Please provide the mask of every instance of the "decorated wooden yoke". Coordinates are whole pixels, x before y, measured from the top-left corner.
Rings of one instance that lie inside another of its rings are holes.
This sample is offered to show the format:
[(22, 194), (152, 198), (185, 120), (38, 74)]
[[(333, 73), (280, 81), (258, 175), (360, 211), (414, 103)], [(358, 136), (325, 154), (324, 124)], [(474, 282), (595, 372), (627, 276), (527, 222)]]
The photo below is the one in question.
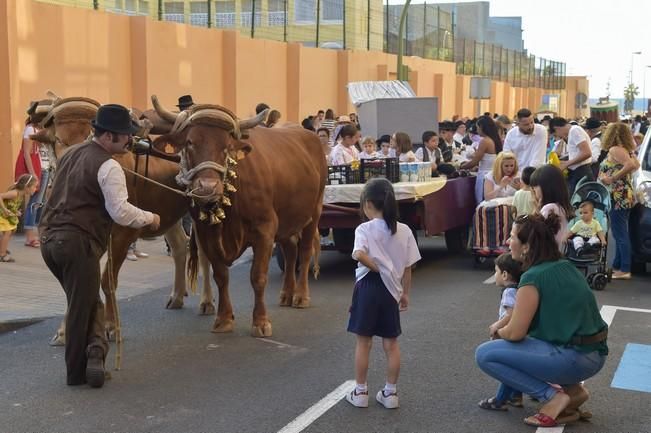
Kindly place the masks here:
[[(217, 202), (203, 206), (199, 213), (199, 219), (210, 224), (219, 224), (227, 217), (224, 208), (232, 206), (231, 195), (238, 191), (233, 182), (237, 177), (236, 169), (238, 159), (244, 155), (238, 155), (238, 151), (231, 151), (227, 148), (224, 149), (225, 158), (223, 165), (214, 161), (204, 161), (193, 167), (189, 166), (185, 147), (180, 152), (180, 170), (176, 178), (177, 183), (186, 189), (187, 194), (191, 197), (191, 206), (196, 207), (195, 198), (208, 199), (213, 195), (203, 196), (198, 194), (192, 187), (194, 177), (202, 170), (209, 169), (217, 172), (223, 185), (223, 193)], [(159, 103), (157, 97), (153, 94), (152, 101), (155, 109), (162, 119), (173, 124), (169, 134), (179, 133), (194, 124), (205, 124), (227, 130), (233, 138), (239, 141), (243, 138), (248, 138), (248, 130), (261, 123), (266, 116), (268, 109), (251, 119), (239, 120), (236, 115), (226, 108), (217, 105), (205, 104), (194, 105), (190, 109), (177, 113), (167, 112)]]

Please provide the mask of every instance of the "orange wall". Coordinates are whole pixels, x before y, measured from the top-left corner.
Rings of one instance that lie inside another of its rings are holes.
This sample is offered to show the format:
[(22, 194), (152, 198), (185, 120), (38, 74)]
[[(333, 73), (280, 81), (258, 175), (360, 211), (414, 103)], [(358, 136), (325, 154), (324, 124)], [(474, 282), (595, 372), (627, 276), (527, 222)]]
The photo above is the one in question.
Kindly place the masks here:
[[(79, 8), (59, 6), (26, 0), (0, 1), (0, 114), (0, 189), (4, 189), (12, 180), (14, 163), (20, 147), (25, 111), (30, 101), (43, 98), (49, 89), (63, 97), (86, 96), (104, 103), (118, 103), (143, 109), (150, 107), (150, 95), (157, 94), (164, 105), (173, 109), (179, 95), (191, 94), (196, 102), (222, 104), (243, 117), (252, 116), (256, 104), (264, 101), (281, 112), (284, 120), (297, 122), (320, 109), (332, 108), (338, 113), (353, 112), (345, 86), (350, 81), (396, 79), (396, 56), (379, 51), (341, 51), (318, 49), (260, 39), (252, 40), (234, 31), (210, 29), (152, 20), (147, 17), (131, 17)], [(472, 116), (478, 114), (475, 102), (469, 99), (469, 76), (456, 76), (455, 63), (423, 59), (418, 57), (405, 57), (404, 62), (411, 68), (410, 83), (418, 96), (438, 96), (441, 118), (451, 119), (453, 115)], [(501, 82), (493, 82), (493, 99), (481, 103), (480, 112), (489, 111), (513, 115), (519, 108), (540, 102), (541, 90), (516, 88)], [(587, 88), (587, 79), (581, 78), (572, 88)]]

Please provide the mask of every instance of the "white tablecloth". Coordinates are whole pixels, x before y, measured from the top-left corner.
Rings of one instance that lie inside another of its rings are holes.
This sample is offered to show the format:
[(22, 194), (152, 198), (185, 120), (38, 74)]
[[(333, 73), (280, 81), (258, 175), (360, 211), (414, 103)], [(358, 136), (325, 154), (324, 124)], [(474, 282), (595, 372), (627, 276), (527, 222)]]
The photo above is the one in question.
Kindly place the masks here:
[[(443, 188), (447, 180), (445, 177), (439, 177), (427, 182), (401, 182), (393, 184), (394, 189), (397, 200), (403, 200), (410, 199), (419, 200), (427, 195), (435, 192)], [(364, 184), (348, 184), (344, 185), (326, 185), (324, 196), (324, 203), (359, 203)]]

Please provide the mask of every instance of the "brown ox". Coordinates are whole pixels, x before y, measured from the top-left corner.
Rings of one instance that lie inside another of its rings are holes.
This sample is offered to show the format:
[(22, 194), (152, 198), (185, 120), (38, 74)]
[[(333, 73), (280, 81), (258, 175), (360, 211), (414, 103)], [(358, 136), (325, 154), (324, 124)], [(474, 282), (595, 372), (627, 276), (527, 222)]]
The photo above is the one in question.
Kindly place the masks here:
[[(182, 308), (186, 288), (185, 271), (187, 252), (187, 239), (179, 220), (188, 210), (188, 200), (184, 197), (126, 173), (129, 201), (137, 207), (159, 214), (161, 219), (160, 229), (154, 232), (147, 228), (133, 229), (116, 224), (112, 226), (110, 248), (112, 268), (109, 275), (108, 262), (102, 274), (101, 285), (107, 302), (106, 309), (106, 327), (110, 335), (115, 326), (115, 307), (111, 301), (110, 293), (109, 276), (112, 277), (113, 287), (117, 287), (118, 273), (126, 257), (129, 245), (140, 237), (150, 237), (164, 234), (170, 246), (175, 266), (174, 286), (166, 307), (172, 309)], [(45, 107), (48, 113), (43, 120), (44, 128), (32, 138), (53, 146), (55, 157), (58, 158), (72, 145), (83, 142), (91, 132), (91, 121), (95, 116), (99, 103), (88, 98), (68, 98), (57, 100), (52, 107)], [(178, 163), (154, 157), (149, 158), (146, 166), (145, 156), (137, 156), (131, 152), (113, 157), (125, 168), (136, 171), (136, 157), (140, 159), (137, 168), (137, 172), (144, 175), (146, 170), (148, 177), (172, 188), (179, 189), (174, 178), (179, 171)], [(204, 278), (199, 311), (203, 315), (214, 314), (213, 296), (209, 278), (209, 264), (202, 256), (201, 263)], [(51, 344), (58, 345), (65, 343), (65, 317)], [(149, 113), (149, 118), (157, 119), (155, 113)]]
[(161, 117), (174, 127), (169, 134), (159, 137), (162, 143), (171, 143), (182, 156), (182, 170), (185, 161), (188, 186), (197, 196), (191, 210), (196, 229), (196, 238), (210, 261), (219, 291), (218, 307), (213, 332), (228, 332), (234, 329), (234, 317), (228, 289), (229, 275), (228, 268), (248, 247), (252, 247), (253, 257), (250, 278), (255, 294), (251, 335), (258, 337), (272, 336), (272, 328), (264, 302), (264, 293), (274, 241), (278, 242), (285, 257), (285, 270), (294, 270), (298, 254), (300, 268), (297, 284), (295, 272), (285, 272), (280, 298), (280, 306), (309, 307), (308, 271), (313, 251), (313, 243), (321, 211), (327, 167), (321, 144), (315, 134), (297, 127), (252, 128), (264, 118), (264, 112), (254, 119), (240, 121), (227, 108), (211, 105), (198, 105), (179, 115), (164, 110), (153, 95), (154, 107)]

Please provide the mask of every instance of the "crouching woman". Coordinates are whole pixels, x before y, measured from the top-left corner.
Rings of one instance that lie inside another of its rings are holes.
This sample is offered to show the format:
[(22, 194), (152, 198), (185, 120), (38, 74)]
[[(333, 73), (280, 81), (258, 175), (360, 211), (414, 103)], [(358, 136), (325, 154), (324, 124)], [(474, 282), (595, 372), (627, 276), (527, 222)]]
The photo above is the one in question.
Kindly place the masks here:
[(554, 237), (560, 228), (559, 216), (552, 213), (546, 219), (538, 214), (520, 216), (513, 224), (510, 241), (511, 254), (514, 259), (522, 262), (525, 272), (521, 278), (511, 320), (508, 325), (498, 331), (497, 339), (480, 345), (476, 351), (476, 361), (481, 370), (509, 387), (530, 395), (544, 403), (537, 413), (525, 419), (525, 424), (547, 427), (578, 420), (580, 416), (579, 408), (588, 398), (588, 393), (581, 382), (597, 374), (603, 368), (608, 352), (606, 341), (608, 326), (601, 318), (594, 296), (582, 274), (570, 263), (562, 258)]

